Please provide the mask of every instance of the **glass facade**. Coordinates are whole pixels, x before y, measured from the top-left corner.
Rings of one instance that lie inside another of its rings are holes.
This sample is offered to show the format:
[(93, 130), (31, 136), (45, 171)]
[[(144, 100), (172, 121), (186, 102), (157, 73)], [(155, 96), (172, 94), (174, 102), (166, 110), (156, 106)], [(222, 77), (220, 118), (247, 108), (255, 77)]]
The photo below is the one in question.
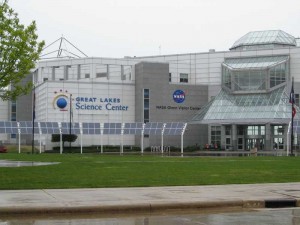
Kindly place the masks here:
[[(236, 149), (241, 150), (250, 150), (255, 148), (258, 150), (266, 150), (266, 144), (268, 149), (284, 149), (284, 129), (285, 125), (280, 125), (272, 126), (272, 131), (267, 134), (267, 129), (272, 123), (283, 124), (288, 124), (291, 117), (291, 108), (289, 103), (288, 90), (286, 89), (289, 76), (289, 56), (285, 55), (277, 56), (242, 57), (238, 58), (226, 58), (222, 65), (222, 89), (216, 97), (202, 108), (194, 117), (191, 121), (197, 121), (204, 124), (220, 124), (224, 129), (224, 136), (220, 137), (225, 149), (228, 150)], [(215, 140), (215, 136), (211, 132), (211, 140)], [(259, 124), (269, 124), (268, 126)], [(223, 124), (232, 124), (230, 125), (221, 125)]]
[(225, 59), (225, 61), (222, 65), (222, 86), (228, 90), (232, 92), (240, 93), (243, 92), (266, 92), (270, 89), (278, 87), (286, 82), (288, 73), (288, 64), (289, 56), (269, 56), (271, 57), (241, 58), (233, 58)]
[(265, 123), (280, 122), (288, 123), (290, 121), (291, 113), (291, 108), (288, 102), (289, 97), (285, 92), (285, 87), (283, 86), (269, 93), (259, 94), (243, 94), (237, 95), (231, 94), (224, 90), (221, 90), (219, 94), (210, 102), (205, 106), (192, 118), (192, 122), (193, 121), (205, 124), (216, 123), (256, 123), (261, 122)]

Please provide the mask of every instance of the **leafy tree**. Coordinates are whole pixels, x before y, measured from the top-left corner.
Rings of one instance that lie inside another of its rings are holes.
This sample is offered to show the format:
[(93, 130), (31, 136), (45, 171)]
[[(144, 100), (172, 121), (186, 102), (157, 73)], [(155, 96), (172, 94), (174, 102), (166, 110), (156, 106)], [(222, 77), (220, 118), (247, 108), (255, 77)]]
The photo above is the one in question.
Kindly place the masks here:
[[(77, 135), (75, 134), (62, 134), (62, 138), (63, 146), (64, 148), (64, 143), (67, 142), (75, 142), (77, 139)], [(60, 142), (60, 134), (52, 134), (52, 137), (51, 142)]]
[(2, 0), (0, 3), (0, 89), (1, 91), (0, 98), (4, 100), (16, 99), (17, 96), (28, 93), (32, 88), (32, 83), (30, 82), (22, 86), (20, 82), (21, 80), (30, 74), (30, 70), (35, 67), (35, 63), (38, 59), (44, 45), (44, 41), (40, 42), (37, 41), (36, 24), (34, 20), (28, 27), (21, 25), (16, 12), (8, 6), (8, 0)]

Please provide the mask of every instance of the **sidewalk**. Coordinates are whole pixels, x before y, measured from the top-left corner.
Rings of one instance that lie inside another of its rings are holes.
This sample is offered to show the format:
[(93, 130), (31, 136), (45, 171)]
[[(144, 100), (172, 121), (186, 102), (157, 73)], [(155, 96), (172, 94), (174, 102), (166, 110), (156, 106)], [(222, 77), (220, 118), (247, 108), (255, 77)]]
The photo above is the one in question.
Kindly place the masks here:
[(225, 185), (203, 186), (186, 186), (164, 187), (128, 188), (107, 188), (85, 189), (54, 189), (32, 190), (4, 190), (0, 191), (0, 215), (15, 214), (23, 214), (70, 213), (84, 213), (89, 212), (106, 213), (147, 212), (155, 212), (172, 209), (190, 209), (227, 208), (231, 207), (236, 208), (262, 208), (266, 206), (266, 202), (273, 201), (278, 202), (293, 201), (296, 206), (300, 206), (300, 182), (298, 183), (255, 184), (247, 185)]

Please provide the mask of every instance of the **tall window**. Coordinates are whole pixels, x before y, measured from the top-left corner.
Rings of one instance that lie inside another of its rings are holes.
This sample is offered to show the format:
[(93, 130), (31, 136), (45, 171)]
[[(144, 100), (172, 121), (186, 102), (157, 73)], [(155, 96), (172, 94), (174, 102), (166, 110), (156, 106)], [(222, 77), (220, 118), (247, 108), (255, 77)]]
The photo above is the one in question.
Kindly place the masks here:
[(221, 126), (211, 126), (211, 143), (213, 144), (217, 144), (217, 146), (220, 146), (221, 142)]
[(180, 83), (188, 83), (188, 74), (184, 73), (180, 73)]
[(150, 114), (149, 116), (150, 108), (150, 93), (149, 89), (144, 89), (143, 92), (143, 115), (144, 123), (149, 122)]

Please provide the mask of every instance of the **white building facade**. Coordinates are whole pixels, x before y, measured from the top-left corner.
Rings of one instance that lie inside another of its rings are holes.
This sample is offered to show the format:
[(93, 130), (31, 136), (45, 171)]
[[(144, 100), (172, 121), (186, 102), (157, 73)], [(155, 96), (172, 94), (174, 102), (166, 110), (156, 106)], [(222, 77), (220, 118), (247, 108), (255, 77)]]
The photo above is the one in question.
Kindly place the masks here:
[[(36, 121), (65, 122), (71, 121), (75, 122), (116, 123), (143, 122), (185, 122), (189, 123), (185, 136), (185, 146), (191, 146), (196, 145), (203, 146), (208, 143), (213, 143), (224, 149), (231, 149), (248, 150), (258, 143), (262, 143), (261, 150), (274, 148), (275, 143), (280, 144), (280, 148), (286, 148), (288, 120), (280, 117), (280, 123), (276, 119), (257, 120), (249, 118), (239, 118), (245, 122), (218, 118), (207, 119), (203, 116), (199, 116), (210, 101), (214, 100), (219, 94), (221, 90), (226, 89), (230, 96), (245, 95), (265, 95), (283, 86), (285, 94), (289, 92), (291, 83), (291, 76), (295, 81), (296, 105), (299, 105), (300, 81), (300, 49), (297, 45), (298, 40), (292, 36), (282, 31), (261, 31), (250, 32), (235, 42), (229, 51), (219, 52), (213, 50), (203, 53), (197, 53), (140, 57), (109, 58), (52, 59), (39, 61), (33, 74), (36, 96)], [(119, 136), (106, 135), (103, 140), (105, 145), (120, 145), (120, 140)], [(84, 136), (84, 145), (99, 145), (99, 136)], [(124, 137), (124, 145), (139, 145), (140, 138), (128, 135)], [(145, 146), (160, 145), (160, 137), (151, 137), (145, 137)], [(179, 146), (178, 137), (170, 137), (166, 139), (166, 145)], [(43, 142), (48, 146), (53, 146), (50, 136), (43, 136)], [(1, 120), (10, 120), (11, 113), (3, 113)], [(11, 106), (2, 103), (1, 111), (7, 112)], [(229, 68), (229, 73), (234, 70), (228, 79), (225, 68)], [(184, 102), (177, 101), (176, 96), (184, 97)], [(2, 135), (3, 140), (9, 141), (10, 137)], [(239, 112), (230, 111), (232, 115)], [(227, 113), (220, 110), (220, 114)]]

